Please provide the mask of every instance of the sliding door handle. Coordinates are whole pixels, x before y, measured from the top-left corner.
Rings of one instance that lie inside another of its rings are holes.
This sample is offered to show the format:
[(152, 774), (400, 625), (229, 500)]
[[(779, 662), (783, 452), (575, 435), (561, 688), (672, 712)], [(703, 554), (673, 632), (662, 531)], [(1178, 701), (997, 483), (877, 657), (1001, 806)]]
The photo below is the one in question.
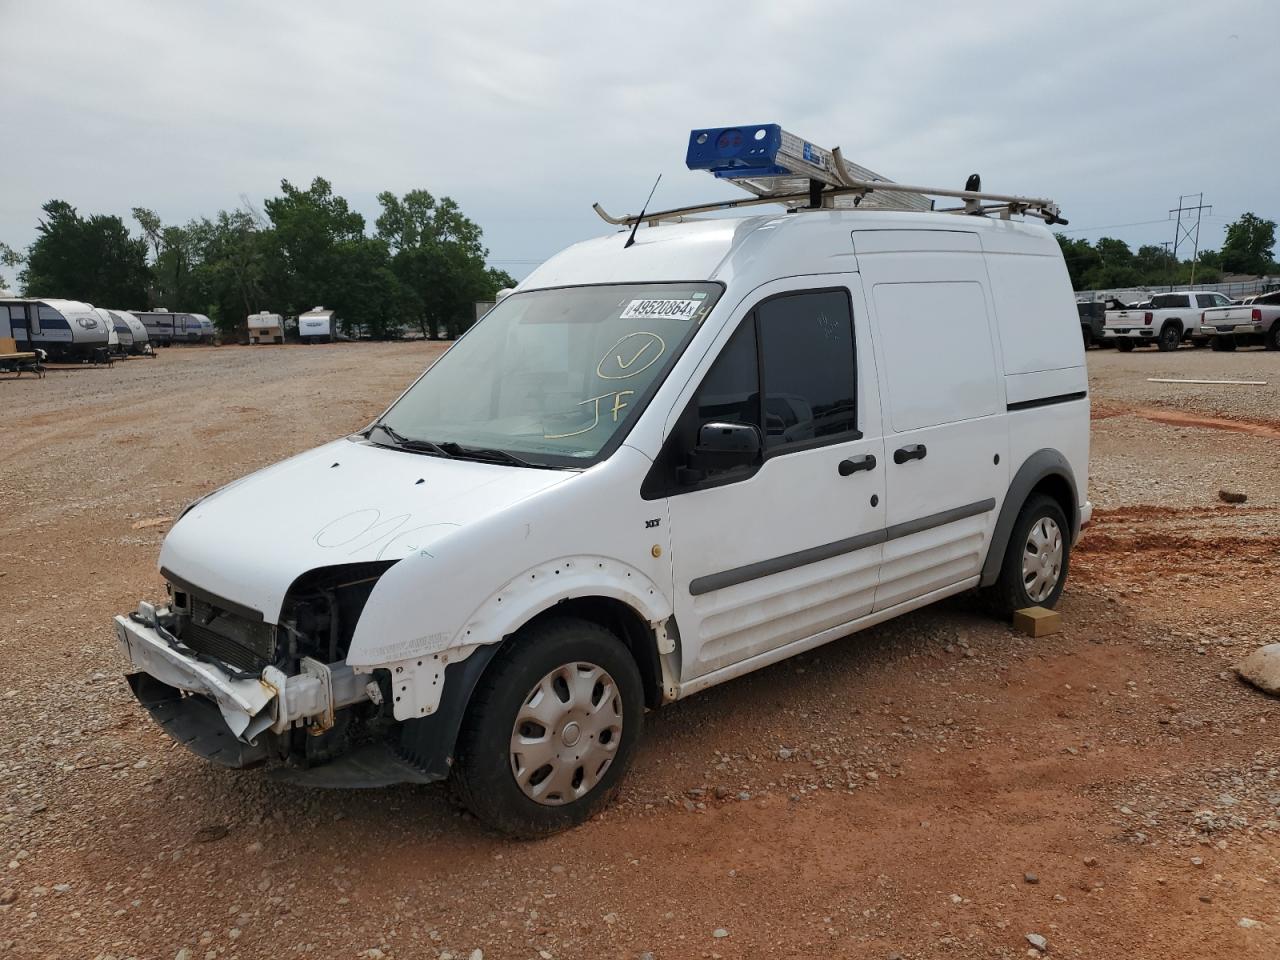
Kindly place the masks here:
[(841, 477), (849, 476), (857, 472), (874, 470), (877, 465), (877, 460), (875, 456), (870, 454), (843, 460), (838, 464), (838, 471)]
[(923, 460), (927, 454), (927, 450), (924, 444), (916, 444), (897, 449), (894, 453), (893, 458), (895, 463), (900, 465), (912, 460)]

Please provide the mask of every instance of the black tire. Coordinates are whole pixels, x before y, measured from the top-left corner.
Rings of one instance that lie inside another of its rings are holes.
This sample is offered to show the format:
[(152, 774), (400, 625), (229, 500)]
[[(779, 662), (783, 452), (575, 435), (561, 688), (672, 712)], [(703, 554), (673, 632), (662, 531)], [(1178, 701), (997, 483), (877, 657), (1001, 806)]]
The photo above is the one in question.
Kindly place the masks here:
[(1264, 335), (1264, 341), (1265, 349), (1272, 351), (1280, 351), (1280, 320), (1276, 320), (1272, 325), (1268, 332)]
[(1165, 324), (1161, 329), (1157, 341), (1157, 349), (1162, 352), (1176, 351), (1182, 340), (1182, 331), (1178, 325), (1172, 322)]
[(1133, 350), (1135, 345), (1132, 339), (1124, 338), (1118, 338), (1115, 343), (1117, 349), (1121, 352), (1129, 352)]
[[(1071, 542), (1071, 529), (1059, 503), (1052, 498), (1041, 494), (1034, 494), (1024, 505), (1013, 527), (997, 581), (988, 590), (989, 598), (998, 614), (1007, 617), (1017, 610), (1032, 606), (1055, 607), (1060, 597), (1068, 576)], [(1023, 575), (1023, 559), (1033, 527), (1046, 518), (1056, 524), (1061, 536), (1061, 561), (1056, 583), (1048, 596), (1037, 599), (1029, 595)]]
[[(542, 837), (579, 825), (603, 809), (615, 794), (632, 759), (643, 721), (644, 703), (642, 680), (632, 655), (616, 635), (598, 624), (572, 617), (552, 617), (528, 625), (508, 641), (481, 678), (469, 704), (457, 745), (451, 779), (459, 799), (481, 822), (504, 833), (521, 838)], [(557, 668), (586, 663), (603, 669), (614, 680), (622, 723), (615, 750), (597, 784), (579, 798), (552, 806), (529, 797), (518, 782), (513, 767), (512, 738), (519, 712), (537, 691), (538, 685)]]
[(1224, 335), (1220, 334), (1213, 337), (1211, 341), (1211, 350), (1218, 352), (1231, 352), (1236, 350), (1237, 345), (1234, 336), (1229, 334)]
[(1094, 343), (1094, 338), (1092, 328), (1082, 326), (1082, 337), (1084, 350), (1088, 350)]

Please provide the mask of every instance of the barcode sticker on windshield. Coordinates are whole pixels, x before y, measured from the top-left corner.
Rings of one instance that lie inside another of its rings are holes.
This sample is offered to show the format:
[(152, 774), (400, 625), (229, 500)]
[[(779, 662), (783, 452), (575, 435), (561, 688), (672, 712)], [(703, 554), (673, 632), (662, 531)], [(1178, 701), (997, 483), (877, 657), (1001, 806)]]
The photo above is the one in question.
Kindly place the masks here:
[(621, 313), (620, 319), (691, 319), (702, 305), (700, 301), (691, 299), (636, 299), (630, 301)]

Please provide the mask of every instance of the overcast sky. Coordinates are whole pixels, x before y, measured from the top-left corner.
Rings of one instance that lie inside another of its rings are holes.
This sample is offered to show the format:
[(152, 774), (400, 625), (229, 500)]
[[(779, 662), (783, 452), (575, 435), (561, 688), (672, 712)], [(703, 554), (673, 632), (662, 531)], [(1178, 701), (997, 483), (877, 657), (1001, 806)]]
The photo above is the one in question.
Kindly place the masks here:
[(613, 213), (638, 209), (657, 174), (664, 174), (654, 205), (678, 205), (737, 192), (682, 164), (690, 127), (774, 122), (899, 181), (959, 186), (976, 170), (989, 190), (1049, 196), (1060, 202), (1073, 236), (1113, 235), (1136, 246), (1173, 239), (1169, 210), (1182, 194), (1202, 192), (1214, 210), (1202, 222), (1201, 249), (1219, 247), (1225, 224), (1247, 210), (1280, 220), (1280, 5), (1269, 0), (1049, 2), (666, 2), (297, 2), (1, 2), (0, 112), (7, 145), (0, 158), (0, 240), (23, 249), (33, 240), (42, 202), (60, 197), (87, 213), (128, 214), (135, 205), (151, 207), (172, 224), (275, 194), (282, 177), (302, 186), (321, 174), (373, 222), (377, 191), (420, 188), (454, 197), (483, 228), (492, 263), (520, 276), (570, 242), (609, 230), (589, 208), (596, 199)]

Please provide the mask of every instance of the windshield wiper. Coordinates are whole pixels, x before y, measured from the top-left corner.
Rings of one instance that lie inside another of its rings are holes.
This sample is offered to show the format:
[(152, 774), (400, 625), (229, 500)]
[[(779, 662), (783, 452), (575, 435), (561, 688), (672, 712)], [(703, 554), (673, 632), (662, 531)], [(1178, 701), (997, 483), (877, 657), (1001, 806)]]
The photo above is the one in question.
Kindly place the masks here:
[(413, 452), (427, 453), (448, 458), (456, 455), (440, 445), (428, 440), (404, 437), (388, 425), (379, 421), (373, 428), (383, 431), (394, 443), (398, 448)]
[(543, 469), (545, 465), (536, 464), (501, 449), (491, 448), (465, 447), (455, 442), (446, 442), (440, 445), (446, 454), (462, 458), (481, 459), (517, 466)]

